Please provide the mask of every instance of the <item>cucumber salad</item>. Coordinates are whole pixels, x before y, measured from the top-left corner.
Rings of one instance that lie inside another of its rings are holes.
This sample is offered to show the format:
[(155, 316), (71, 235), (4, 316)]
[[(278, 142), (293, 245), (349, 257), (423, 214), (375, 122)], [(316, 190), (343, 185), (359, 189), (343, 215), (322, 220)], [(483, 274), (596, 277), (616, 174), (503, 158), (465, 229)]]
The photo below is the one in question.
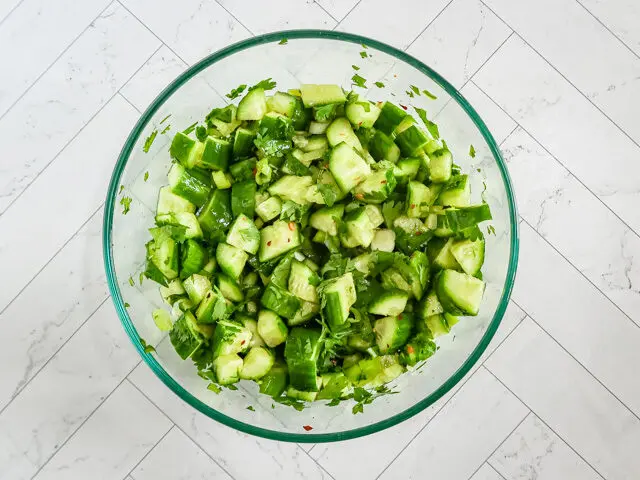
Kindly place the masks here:
[(252, 87), (240, 86), (227, 97), (240, 99), (238, 104), (213, 109), (202, 122), (174, 135), (169, 151), (173, 159), (167, 182), (159, 191), (155, 221), (147, 247), (146, 276), (160, 284), (161, 296), (172, 309), (153, 312), (158, 327), (169, 332), (170, 341), (181, 359), (191, 359), (214, 392), (247, 379), (258, 383), (260, 392), (281, 403), (300, 405), (301, 401), (327, 400), (333, 405), (344, 399), (362, 397), (362, 391), (389, 392), (384, 385), (410, 369), (416, 368), (437, 352), (436, 337), (447, 334), (462, 316), (478, 315), (485, 287), (481, 272), (486, 244), (478, 224), (492, 218), (487, 203), (470, 204), (470, 179), (457, 165), (434, 123), (417, 107), (418, 120), (403, 105), (388, 102), (372, 102), (337, 85), (302, 84), (299, 89), (266, 94), (276, 86), (269, 78)]

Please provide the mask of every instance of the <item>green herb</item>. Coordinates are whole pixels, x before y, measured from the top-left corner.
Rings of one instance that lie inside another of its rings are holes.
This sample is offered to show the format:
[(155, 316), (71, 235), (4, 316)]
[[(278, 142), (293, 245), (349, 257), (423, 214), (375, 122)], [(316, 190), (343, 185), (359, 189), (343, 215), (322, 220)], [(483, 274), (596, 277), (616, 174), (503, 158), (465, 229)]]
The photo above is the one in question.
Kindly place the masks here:
[(159, 131), (155, 130), (151, 133), (151, 134), (145, 141), (143, 148), (144, 153), (148, 153), (148, 152), (154, 141)]
[(275, 409), (275, 404), (272, 404), (271, 407), (273, 409)]
[(338, 398), (334, 398), (326, 405), (329, 406), (336, 406), (340, 404), (341, 402), (342, 401)]
[(293, 399), (286, 397), (281, 397), (277, 398), (274, 398), (274, 401), (280, 404), (293, 407), (294, 409), (298, 411), (302, 411), (305, 407), (305, 406), (304, 402), (303, 402)]
[(238, 387), (232, 384), (230, 385), (224, 386), (228, 389), (233, 391), (237, 391), (238, 389)]
[(149, 177), (149, 173), (150, 172), (146, 171), (143, 178), (143, 179), (145, 183), (148, 179)]
[(261, 81), (255, 85), (249, 88), (249, 92), (255, 89), (260, 88), (264, 90), (270, 90), (275, 88), (276, 86), (276, 82), (272, 81), (271, 77)]
[(337, 198), (337, 194), (333, 188), (330, 185), (318, 183), (317, 185), (318, 189), (324, 200), (326, 205), (329, 207), (333, 206)]
[(369, 47), (363, 43), (361, 43), (361, 46), (365, 49), (366, 49)]
[(433, 94), (427, 90), (425, 89), (423, 89), (422, 92), (424, 95), (432, 99), (437, 99), (437, 97)]
[(130, 304), (126, 302), (125, 301), (124, 306), (125, 308), (129, 308), (130, 306)]
[(368, 56), (368, 55), (365, 51), (361, 51), (360, 54), (361, 58), (367, 58)]
[(410, 90), (406, 90), (408, 91), (405, 91), (405, 94), (409, 96), (411, 98), (412, 98), (416, 95)]
[(354, 84), (359, 87), (366, 88), (365, 81), (366, 83), (366, 79), (357, 74), (355, 74), (351, 79), (353, 83)]
[(119, 191), (118, 194), (122, 193), (122, 192), (124, 189), (125, 188), (124, 185), (120, 185)]
[(470, 145), (469, 151), (469, 155), (473, 158), (475, 158), (476, 154), (476, 153), (475, 149), (473, 145)]
[(245, 408), (250, 411), (255, 412), (255, 410), (253, 406), (249, 406)]
[(219, 394), (221, 391), (221, 387), (215, 383), (210, 383), (209, 385), (208, 383), (207, 389), (217, 394)]
[(487, 228), (488, 235), (489, 234), (496, 235), (494, 226), (490, 225)]
[(188, 135), (194, 131), (198, 123), (199, 122), (195, 122), (195, 123), (186, 128), (182, 133), (183, 133), (186, 135)]
[(383, 83), (379, 81), (378, 81), (374, 83), (375, 86), (379, 88), (381, 88), (385, 87), (384, 83)]
[(419, 116), (425, 125), (427, 129), (434, 139), (439, 139), (439, 132), (437, 124), (429, 120), (428, 120), (426, 111), (423, 109), (417, 107), (413, 107), (416, 112)]
[(360, 67), (356, 65), (352, 65), (352, 68), (357, 71), (361, 70), (360, 69)]
[(134, 285), (135, 287), (135, 283), (132, 277), (130, 276), (128, 279), (129, 284), (133, 287)]
[(145, 353), (149, 353), (156, 352), (156, 350), (152, 345), (148, 345), (146, 341), (140, 337), (139, 339)]
[(132, 200), (132, 198), (130, 197), (126, 197), (126, 196), (121, 198), (120, 203), (123, 207), (123, 211), (122, 212), (123, 214), (127, 214), (129, 212)]
[(477, 168), (476, 171), (479, 173), (482, 171), (481, 168)]
[(205, 127), (201, 125), (196, 127), (195, 131), (196, 137), (200, 142), (204, 142), (208, 136), (206, 127)]
[(288, 42), (289, 41), (285, 38), (283, 38), (283, 40), (282, 38), (278, 44), (281, 45), (286, 45)]
[(230, 93), (226, 94), (225, 96), (230, 99), (234, 99), (241, 95), (247, 87), (247, 85), (245, 84), (241, 84), (243, 85), (240, 85), (236, 88), (231, 90)]
[(314, 116), (316, 120), (322, 122), (330, 120), (335, 116), (336, 111), (338, 104), (328, 104), (318, 107), (314, 107)]
[[(288, 200), (283, 203), (281, 212), (280, 219), (284, 221), (291, 222), (302, 223), (302, 228), (305, 228), (306, 220), (304, 218), (308, 213), (310, 209), (310, 205), (300, 205), (295, 202)], [(305, 220), (303, 223), (303, 218)]]
[(160, 133), (162, 135), (163, 135), (171, 129), (171, 125), (167, 125)]
[(414, 85), (410, 85), (410, 88), (412, 92), (416, 95), (420, 96), (420, 92), (419, 88)]
[(363, 413), (364, 405), (371, 404), (375, 399), (385, 395), (399, 393), (390, 390), (386, 385), (381, 385), (383, 386), (378, 387), (372, 392), (365, 389), (361, 387), (354, 387), (353, 398), (356, 402), (352, 409), (352, 414)]
[(144, 277), (144, 272), (141, 272), (139, 275), (139, 284), (142, 285)]
[(171, 117), (172, 114), (170, 114), (166, 116), (158, 123), (162, 124)]

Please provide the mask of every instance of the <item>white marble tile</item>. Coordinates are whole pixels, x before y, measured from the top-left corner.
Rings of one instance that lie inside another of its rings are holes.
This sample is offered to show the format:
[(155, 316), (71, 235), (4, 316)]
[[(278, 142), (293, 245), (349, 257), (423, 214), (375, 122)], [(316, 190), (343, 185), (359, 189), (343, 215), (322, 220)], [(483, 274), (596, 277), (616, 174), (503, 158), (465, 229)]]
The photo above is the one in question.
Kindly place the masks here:
[(455, 86), (462, 86), (476, 71), (499, 47), (511, 33), (511, 29), (498, 18), (479, 0), (454, 0), (442, 13), (418, 38), (406, 52), (416, 57), (435, 70)]
[(391, 8), (388, 1), (382, 0), (363, 0), (339, 23), (338, 30), (363, 35), (386, 43), (404, 50), (446, 6), (450, 0), (436, 0), (428, 2), (417, 2), (410, 0), (396, 0)]
[(126, 7), (187, 63), (192, 64), (204, 57), (230, 44), (249, 37), (250, 33), (245, 28), (217, 3), (213, 1), (191, 0), (186, 0), (179, 2), (172, 0), (123, 0), (122, 4)]
[(139, 111), (144, 111), (149, 105), (164, 88), (180, 74), (186, 69), (185, 63), (179, 58), (166, 46), (162, 46), (129, 81), (119, 92), (136, 107)]
[(140, 360), (119, 322), (112, 303), (108, 300), (54, 357), (46, 366), (0, 415), (0, 465), (4, 466), (0, 472), (0, 479), (17, 480), (30, 478), (73, 433), (109, 393), (121, 382), (124, 377)]
[(534, 478), (538, 480), (572, 479), (589, 480), (598, 480), (603, 478), (595, 471), (542, 421), (532, 413), (525, 420), (505, 441), (490, 458), (489, 462), (506, 480), (525, 480)]
[(131, 473), (135, 480), (157, 480), (161, 479), (184, 480), (231, 480), (230, 476), (186, 435), (177, 428), (173, 428), (167, 435)]
[[(481, 358), (463, 380), (447, 394), (427, 409), (414, 417), (398, 425), (375, 434), (358, 439), (328, 444), (319, 444), (311, 451), (311, 455), (337, 480), (356, 478), (376, 478), (380, 473), (411, 440), (420, 430), (436, 416), (443, 406), (460, 388), (464, 381), (472, 376), (482, 363), (519, 323), (525, 316), (524, 312), (514, 304), (510, 303), (501, 325), (489, 346)], [(368, 456), (367, 462), (353, 462), (352, 459), (358, 456), (364, 449), (372, 454)]]
[[(113, 166), (123, 143), (138, 114), (124, 99), (116, 95), (59, 156), (56, 160), (25, 192), (0, 219), (0, 260), (5, 278), (11, 278), (11, 282), (4, 282), (0, 294), (0, 309), (4, 308), (21, 289), (94, 212), (104, 200), (106, 190)], [(0, 137), (4, 134), (0, 129)]]
[(0, 0), (0, 22), (6, 19), (9, 15), (23, 0)]
[(512, 119), (472, 82), (467, 82), (461, 90), (463, 95), (480, 116), (487, 126), (498, 144), (502, 143), (516, 127), (516, 122)]
[(572, 266), (547, 244), (533, 229), (523, 222), (520, 226), (521, 239), (518, 274), (513, 293), (513, 299), (572, 355), (638, 415), (640, 412), (640, 383), (634, 369), (629, 365), (640, 365), (640, 329), (599, 292)]
[(114, 4), (102, 13), (85, 32), (0, 122), (0, 143), (6, 146), (0, 162), (0, 213), (4, 212), (8, 206), (54, 158), (77, 133), (154, 52), (160, 43), (134, 18), (120, 6)]
[(431, 478), (469, 478), (476, 470), (513, 429), (524, 419), (528, 412), (528, 408), (512, 394), (485, 369), (480, 368), (441, 411), (380, 476), (380, 480), (405, 479), (419, 479), (424, 478), (426, 464)]
[(110, 480), (123, 477), (135, 466), (172, 427), (172, 423), (135, 388), (129, 382), (123, 382), (61, 449), (53, 457), (34, 478), (34, 480), (62, 480), (86, 478)]
[(331, 29), (336, 26), (336, 21), (329, 16), (319, 5), (312, 1), (280, 0), (275, 8), (273, 4), (259, 0), (245, 0), (241, 2), (230, 0), (217, 0), (220, 4), (238, 19), (247, 28), (254, 34), (260, 34), (279, 30), (300, 29)]
[[(25, 0), (15, 12), (0, 27), (0, 64), (12, 67), (3, 69), (2, 80), (0, 84), (0, 116), (6, 112), (9, 108), (27, 89), (86, 28), (97, 15), (109, 5), (110, 0), (90, 0), (79, 2), (72, 0), (59, 0), (55, 2), (44, 0)], [(0, 5), (0, 20), (2, 17), (2, 9)]]
[[(573, 176), (523, 130), (517, 129), (501, 147), (513, 180), (520, 214), (543, 236), (629, 316), (640, 325), (640, 237), (625, 225)], [(579, 212), (590, 212), (586, 216)]]
[(637, 161), (640, 149), (537, 54), (519, 38), (512, 36), (500, 50), (476, 75), (473, 81), (503, 108), (539, 142), (632, 227), (636, 232), (640, 232), (640, 210), (635, 207), (640, 201), (640, 165)]
[(73, 333), (106, 298), (107, 292), (102, 255), (102, 208), (89, 221), (33, 280), (0, 316), (0, 328), (3, 332), (4, 346), (0, 351), (0, 410), (29, 381)]
[[(145, 393), (178, 426), (236, 480), (253, 479), (257, 477), (274, 478), (327, 479), (326, 473), (296, 444), (266, 440), (244, 434), (223, 425), (203, 415), (177, 397), (154, 375), (146, 364), (141, 364), (130, 376), (131, 381)], [(249, 454), (251, 459), (248, 463)]]
[(595, 16), (630, 48), (637, 54), (640, 55), (640, 30), (637, 28), (640, 23), (640, 4), (635, 0), (579, 0), (579, 3)]
[(494, 469), (488, 463), (484, 463), (478, 470), (469, 480), (504, 480), (504, 478)]
[[(636, 141), (640, 142), (640, 122), (632, 105), (640, 105), (640, 58), (626, 48), (605, 28), (575, 0), (545, 0), (514, 2), (510, 0), (486, 0), (487, 5), (513, 28), (557, 69), (609, 116)], [(566, 35), (569, 28), (572, 34)]]
[(336, 20), (341, 21), (358, 2), (358, 0), (316, 0), (316, 3), (320, 4), (329, 14), (333, 16)]
[[(527, 318), (502, 345), (487, 362), (487, 367), (519, 397), (540, 418), (568, 443), (605, 478), (626, 479), (637, 479), (640, 475), (640, 462), (636, 446), (640, 441), (640, 421), (532, 321)], [(610, 355), (616, 355), (613, 349)]]

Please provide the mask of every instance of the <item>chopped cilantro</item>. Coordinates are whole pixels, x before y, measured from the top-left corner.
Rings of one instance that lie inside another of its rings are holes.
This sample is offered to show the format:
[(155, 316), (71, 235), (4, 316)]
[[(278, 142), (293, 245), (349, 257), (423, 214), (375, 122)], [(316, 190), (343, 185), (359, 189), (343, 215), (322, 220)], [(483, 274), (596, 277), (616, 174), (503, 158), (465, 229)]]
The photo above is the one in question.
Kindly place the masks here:
[(361, 43), (361, 46), (365, 49), (366, 49), (369, 47), (363, 43)]
[(146, 341), (142, 338), (140, 337), (139, 339), (145, 353), (151, 353), (156, 351), (156, 350), (152, 345), (148, 345)]
[(195, 128), (196, 137), (200, 142), (204, 142), (208, 136), (206, 127), (200, 125)]
[(221, 391), (221, 387), (215, 383), (210, 383), (207, 387), (207, 389), (217, 394), (219, 394)]
[(251, 406), (246, 407), (246, 409), (250, 411), (255, 412), (255, 411), (254, 407), (250, 405)]
[(432, 99), (437, 99), (437, 97), (433, 94), (427, 90), (425, 89), (423, 89), (422, 92), (424, 95)]
[(411, 98), (412, 98), (416, 95), (410, 90), (406, 90), (408, 91), (405, 91), (405, 94)]
[(241, 95), (247, 87), (247, 85), (245, 84), (241, 84), (243, 85), (240, 85), (236, 88), (231, 90), (230, 93), (226, 94), (225, 96), (230, 99), (234, 99)]
[(144, 272), (141, 272), (139, 275), (139, 284), (142, 285), (144, 277)]
[(379, 88), (381, 88), (385, 87), (384, 83), (383, 83), (379, 81), (378, 81), (374, 83), (375, 86)]
[(487, 228), (488, 235), (489, 234), (496, 235), (495, 230), (495, 228), (491, 225), (490, 224)]
[(353, 394), (353, 398), (356, 402), (352, 409), (352, 414), (363, 413), (364, 405), (370, 404), (377, 398), (384, 395), (390, 394), (394, 394), (399, 393), (390, 390), (385, 384), (381, 386), (376, 388), (373, 392), (365, 389), (361, 387), (354, 388)]
[(124, 185), (120, 185), (119, 191), (118, 194), (122, 193), (122, 192), (124, 189), (125, 188)]
[(337, 104), (328, 104), (318, 107), (314, 107), (314, 116), (316, 120), (321, 122), (328, 121), (334, 118), (336, 112)]
[(171, 125), (170, 124), (166, 126), (160, 133), (162, 135), (163, 135), (171, 129)]
[(292, 399), (288, 397), (281, 397), (277, 398), (274, 398), (274, 401), (280, 404), (290, 406), (297, 410), (297, 411), (301, 411), (305, 408), (305, 404), (302, 402), (298, 400)]
[(282, 38), (278, 44), (281, 45), (286, 45), (288, 43), (288, 39), (287, 38), (283, 38), (283, 40)]
[(360, 52), (361, 59), (362, 58), (367, 58), (368, 56), (368, 54), (364, 51)]
[(195, 122), (195, 123), (186, 128), (182, 133), (183, 133), (186, 135), (188, 135), (194, 131), (198, 123), (199, 122)]
[(354, 84), (359, 87), (366, 88), (366, 83), (365, 85), (366, 79), (357, 74), (354, 74), (354, 75), (351, 80), (352, 80), (353, 84)]
[(130, 306), (130, 304), (126, 302), (125, 301), (124, 306), (125, 308), (129, 308)]
[(232, 384), (225, 386), (227, 389), (234, 391), (237, 391), (238, 389), (238, 387)]
[(473, 158), (475, 158), (476, 154), (476, 153), (475, 149), (473, 145), (470, 145), (469, 151), (469, 155)]
[(427, 129), (434, 139), (438, 140), (439, 136), (439, 132), (437, 124), (427, 119), (427, 115), (425, 110), (417, 107), (413, 107), (416, 112), (424, 123)]
[(327, 405), (328, 406), (336, 406), (340, 404), (341, 400), (338, 398), (334, 398), (334, 399), (330, 401)]
[(352, 65), (352, 68), (357, 71), (360, 70), (360, 67), (356, 65)]
[(420, 96), (420, 92), (419, 88), (414, 85), (410, 85), (410, 88), (412, 92), (416, 95)]
[(146, 170), (143, 178), (143, 181), (146, 182), (148, 180), (149, 176), (149, 172), (147, 171)]
[(317, 187), (324, 200), (326, 205), (329, 207), (333, 206), (337, 198), (337, 194), (331, 185), (318, 183)]
[(154, 141), (158, 133), (159, 132), (155, 129), (145, 141), (143, 148), (143, 151), (147, 154)]
[(121, 198), (120, 203), (123, 207), (123, 208), (122, 214), (126, 214), (125, 215), (129, 212), (132, 200), (132, 198), (130, 197), (126, 197), (126, 196)]
[(276, 86), (276, 82), (272, 81), (271, 77), (261, 81), (255, 85), (249, 88), (249, 92), (255, 89), (260, 88), (264, 90), (270, 90), (275, 88)]
[(170, 118), (172, 114), (170, 114), (166, 116), (158, 123), (162, 124), (168, 119)]
[(135, 287), (135, 283), (132, 277), (130, 276), (128, 279), (129, 284), (133, 287), (134, 285)]

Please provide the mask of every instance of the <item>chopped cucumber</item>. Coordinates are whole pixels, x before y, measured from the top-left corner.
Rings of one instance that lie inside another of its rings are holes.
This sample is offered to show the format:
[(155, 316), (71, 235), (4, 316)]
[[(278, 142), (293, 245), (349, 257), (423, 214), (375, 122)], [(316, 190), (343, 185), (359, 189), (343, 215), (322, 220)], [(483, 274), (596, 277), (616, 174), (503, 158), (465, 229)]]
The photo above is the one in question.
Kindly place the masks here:
[(435, 285), (435, 289), (439, 300), (445, 312), (455, 315), (477, 315), (481, 304), (485, 286), (484, 282), (470, 275), (447, 269), (440, 272), (434, 281)]
[(257, 328), (260, 336), (269, 347), (275, 347), (285, 342), (288, 334), (288, 329), (283, 321), (275, 312), (268, 310), (260, 310), (258, 317)]

